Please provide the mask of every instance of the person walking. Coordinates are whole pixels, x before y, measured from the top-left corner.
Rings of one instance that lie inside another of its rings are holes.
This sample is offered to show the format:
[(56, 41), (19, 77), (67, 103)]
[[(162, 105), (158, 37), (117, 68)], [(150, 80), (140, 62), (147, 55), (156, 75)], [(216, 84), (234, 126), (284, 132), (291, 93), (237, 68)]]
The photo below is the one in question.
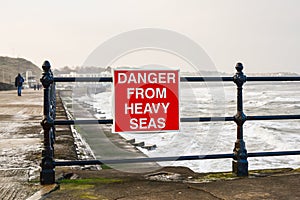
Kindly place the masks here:
[(15, 79), (15, 85), (17, 88), (18, 97), (19, 96), (21, 96), (22, 88), (24, 80), (25, 79), (21, 76), (20, 72), (17, 77)]

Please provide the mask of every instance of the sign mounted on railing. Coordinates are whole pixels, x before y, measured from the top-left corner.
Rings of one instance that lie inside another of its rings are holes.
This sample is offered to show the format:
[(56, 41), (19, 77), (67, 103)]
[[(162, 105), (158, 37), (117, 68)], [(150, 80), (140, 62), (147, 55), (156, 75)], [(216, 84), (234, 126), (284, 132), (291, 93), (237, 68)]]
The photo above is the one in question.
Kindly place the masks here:
[(113, 132), (131, 132), (178, 131), (180, 118), (179, 117), (179, 70), (135, 70), (113, 69), (114, 111), (114, 119)]

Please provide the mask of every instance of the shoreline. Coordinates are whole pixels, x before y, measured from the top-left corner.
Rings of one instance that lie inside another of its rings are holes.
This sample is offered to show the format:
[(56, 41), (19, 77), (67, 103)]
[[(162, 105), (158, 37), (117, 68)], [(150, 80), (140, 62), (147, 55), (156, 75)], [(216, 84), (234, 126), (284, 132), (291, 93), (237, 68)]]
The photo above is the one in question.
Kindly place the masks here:
[[(72, 129), (75, 140), (78, 144), (77, 145), (81, 149), (76, 151), (81, 152), (86, 151), (82, 153), (84, 159), (116, 159), (125, 158), (148, 157), (148, 156), (138, 149), (136, 144), (134, 144), (118, 134), (112, 134), (110, 125), (77, 125), (75, 124)], [(92, 109), (87, 109), (83, 102), (71, 100), (72, 99), (62, 92), (60, 94), (69, 119), (73, 119), (77, 117), (78, 113), (80, 114), (80, 118), (92, 119), (96, 119), (93, 112), (88, 111)], [(157, 163), (141, 163), (138, 169), (136, 164), (119, 164), (107, 165), (110, 167), (131, 172), (141, 172), (161, 168)]]

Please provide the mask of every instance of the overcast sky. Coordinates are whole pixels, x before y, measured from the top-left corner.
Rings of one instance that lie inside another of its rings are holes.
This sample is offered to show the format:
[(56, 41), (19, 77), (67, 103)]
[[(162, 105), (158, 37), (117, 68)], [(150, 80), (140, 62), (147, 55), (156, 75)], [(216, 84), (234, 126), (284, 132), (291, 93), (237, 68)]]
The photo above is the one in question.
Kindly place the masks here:
[(0, 15), (0, 56), (23, 57), (30, 60), (40, 66), (45, 59), (50, 60), (53, 66), (75, 66), (82, 65), (89, 54), (103, 42), (120, 33), (141, 28), (156, 28), (172, 30), (182, 34), (197, 42), (206, 52), (215, 64), (218, 70), (224, 72), (233, 72), (236, 61), (244, 62), (246, 72), (275, 72), (288, 71), (300, 73), (300, 0), (185, 0), (90, 0), (53, 0), (49, 1), (33, 0), (9, 0), (1, 0)]

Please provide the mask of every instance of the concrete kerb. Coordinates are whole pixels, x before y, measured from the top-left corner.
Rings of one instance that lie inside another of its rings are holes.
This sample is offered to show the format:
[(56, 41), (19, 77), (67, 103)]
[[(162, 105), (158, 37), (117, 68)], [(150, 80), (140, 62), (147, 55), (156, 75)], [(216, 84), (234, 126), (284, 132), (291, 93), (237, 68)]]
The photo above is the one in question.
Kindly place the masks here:
[(40, 200), (46, 198), (47, 195), (56, 190), (59, 189), (59, 184), (51, 184), (49, 185), (44, 185), (41, 189), (31, 196), (32, 197), (27, 198), (27, 200)]

